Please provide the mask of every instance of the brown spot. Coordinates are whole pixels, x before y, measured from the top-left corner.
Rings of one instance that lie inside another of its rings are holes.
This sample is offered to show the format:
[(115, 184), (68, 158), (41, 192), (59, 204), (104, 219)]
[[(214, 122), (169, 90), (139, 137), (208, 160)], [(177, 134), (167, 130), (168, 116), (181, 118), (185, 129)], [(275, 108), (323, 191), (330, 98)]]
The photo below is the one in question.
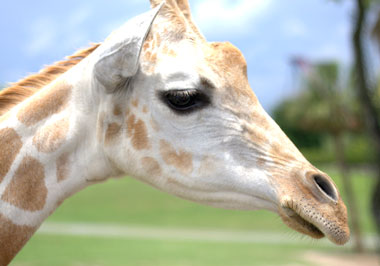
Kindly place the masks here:
[(161, 39), (160, 34), (155, 34), (156, 47), (159, 47), (161, 44)]
[(128, 105), (127, 108), (125, 110), (125, 116), (128, 117), (130, 113), (130, 109)]
[(143, 111), (142, 109), (143, 113), (147, 113), (148, 111), (148, 109), (146, 105), (143, 106)]
[(61, 81), (56, 83), (51, 87), (45, 91), (44, 91), (30, 102), (22, 107), (17, 114), (18, 120), (28, 126), (31, 126), (48, 117), (63, 110), (66, 106), (70, 97), (71, 93), (72, 86), (66, 83)]
[(163, 45), (165, 46), (162, 46), (161, 53), (164, 54), (168, 54), (169, 49), (167, 45)]
[[(144, 59), (149, 62), (152, 63), (156, 62), (157, 60), (157, 52), (152, 48), (155, 48), (159, 46), (161, 42), (161, 39), (158, 34), (155, 34), (149, 42), (148, 40), (149, 45), (147, 46), (146, 47), (144, 51)], [(147, 42), (146, 40), (145, 42)]]
[(36, 227), (32, 227), (23, 225), (17, 225), (7, 218), (0, 213), (0, 229), (1, 227), (0, 234), (0, 265), (8, 265), (10, 262), (26, 243), (37, 229)]
[(67, 178), (69, 174), (69, 155), (68, 153), (64, 153), (58, 158), (56, 163), (57, 167), (57, 174), (56, 172), (57, 177), (57, 181), (60, 182), (67, 179)]
[(43, 165), (39, 161), (29, 155), (23, 158), (10, 183), (4, 192), (2, 196), (2, 200), (22, 209), (30, 211), (35, 211), (40, 210), (44, 207), (48, 191), (45, 185), (44, 178), (45, 178)]
[(152, 31), (150, 32), (149, 33), (146, 38), (143, 46), (143, 49), (145, 49), (149, 48), (153, 39), (153, 35)]
[(139, 103), (138, 99), (136, 99), (132, 101), (132, 105), (137, 108)]
[(168, 49), (167, 51), (167, 55), (168, 55), (175, 58), (176, 56), (177, 58), (177, 55), (176, 51), (172, 49)]
[(131, 141), (133, 147), (138, 150), (146, 149), (150, 148), (149, 140), (148, 138), (146, 126), (143, 121), (139, 119), (137, 122), (135, 117), (132, 113), (127, 119), (127, 133), (130, 138), (132, 138)]
[(161, 42), (161, 38), (159, 34), (155, 34), (153, 37), (152, 34), (149, 34), (149, 36), (147, 40), (145, 40), (145, 44), (143, 46), (143, 56), (144, 60), (149, 62), (152, 63), (156, 62), (157, 60), (157, 52), (152, 48), (156, 48), (160, 46)]
[(155, 62), (157, 61), (157, 53), (152, 53), (150, 59), (150, 61), (154, 63)]
[(97, 138), (100, 143), (103, 139), (104, 126), (105, 114), (106, 113), (102, 112), (98, 115), (97, 132)]
[(56, 151), (65, 141), (69, 130), (69, 121), (67, 117), (57, 121), (53, 123), (43, 127), (39, 129), (33, 139), (33, 143), (36, 147), (38, 151), (48, 153)]
[(21, 139), (18, 135), (14, 129), (9, 128), (5, 128), (0, 130), (0, 145), (1, 149), (0, 158), (0, 182), (2, 182), (4, 177), (8, 172), (12, 164), (20, 150), (22, 146), (22, 143)]
[(113, 110), (113, 114), (116, 116), (118, 116), (122, 114), (120, 107), (117, 105), (115, 105)]
[(257, 165), (259, 168), (263, 168), (265, 166), (266, 162), (266, 160), (264, 159), (265, 158), (259, 157), (256, 162), (257, 162)]
[(150, 176), (157, 176), (161, 175), (162, 171), (160, 166), (158, 162), (153, 158), (151, 157), (146, 157), (142, 158), (142, 164), (144, 168)]
[(117, 123), (111, 123), (110, 125), (109, 123), (107, 130), (106, 129), (105, 140), (105, 144), (109, 144), (119, 133), (121, 128), (121, 125)]
[(146, 50), (150, 48), (150, 42), (147, 40), (145, 40), (145, 42), (143, 46), (143, 51), (146, 52)]
[(216, 163), (217, 159), (213, 156), (206, 155), (205, 157), (204, 155), (201, 161), (200, 166), (198, 170), (199, 172), (202, 176), (206, 176), (216, 170)]
[(132, 115), (128, 116), (127, 121), (127, 133), (129, 137), (132, 137), (134, 130), (135, 120), (135, 116), (134, 114), (130, 114)]
[(146, 149), (150, 147), (148, 140), (147, 131), (146, 127), (143, 121), (139, 119), (135, 125), (135, 129), (134, 134), (132, 140), (132, 144), (135, 148), (139, 150), (142, 149)]
[(144, 58), (146, 61), (150, 61), (151, 55), (152, 55), (151, 51), (147, 50), (144, 52)]
[(192, 161), (192, 154), (181, 149), (177, 151), (173, 148), (171, 144), (164, 140), (160, 140), (160, 152), (163, 159), (168, 165), (171, 165), (178, 169), (181, 172), (185, 174), (189, 174), (192, 172), (193, 168)]

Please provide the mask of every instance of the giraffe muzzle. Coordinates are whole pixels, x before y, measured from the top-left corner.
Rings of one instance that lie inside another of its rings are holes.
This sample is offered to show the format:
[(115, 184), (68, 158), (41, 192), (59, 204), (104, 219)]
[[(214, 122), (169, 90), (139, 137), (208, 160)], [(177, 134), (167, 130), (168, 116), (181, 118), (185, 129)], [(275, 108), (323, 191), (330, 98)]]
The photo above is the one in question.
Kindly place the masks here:
[(279, 209), (279, 214), (286, 225), (299, 232), (310, 236), (317, 239), (326, 237), (335, 244), (342, 245), (349, 241), (350, 235), (347, 219), (347, 210), (335, 186), (330, 178), (326, 175), (318, 171), (310, 171), (294, 185), (298, 188), (288, 192), (282, 198)]

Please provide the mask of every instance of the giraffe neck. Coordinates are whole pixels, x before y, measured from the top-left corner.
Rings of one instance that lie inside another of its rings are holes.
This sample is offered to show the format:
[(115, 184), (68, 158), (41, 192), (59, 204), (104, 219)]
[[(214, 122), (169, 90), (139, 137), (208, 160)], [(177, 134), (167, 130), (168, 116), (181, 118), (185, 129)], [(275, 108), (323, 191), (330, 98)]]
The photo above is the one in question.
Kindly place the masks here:
[(86, 89), (82, 89), (84, 85), (69, 78), (69, 73), (67, 73), (40, 91), (11, 110), (0, 118), (0, 250), (0, 265), (6, 265), (24, 245), (40, 225), (57, 207), (62, 201), (77, 191), (91, 184), (115, 174), (111, 169), (100, 147), (95, 140), (96, 136), (97, 110), (93, 108), (97, 106), (92, 100), (92, 106), (78, 103), (78, 99), (84, 99), (93, 95), (86, 95)]

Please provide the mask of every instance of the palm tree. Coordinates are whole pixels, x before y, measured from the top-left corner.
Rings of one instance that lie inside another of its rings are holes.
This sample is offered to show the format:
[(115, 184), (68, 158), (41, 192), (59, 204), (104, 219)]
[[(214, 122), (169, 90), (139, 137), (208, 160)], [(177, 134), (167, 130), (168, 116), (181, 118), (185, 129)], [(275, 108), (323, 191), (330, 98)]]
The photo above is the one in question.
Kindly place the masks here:
[(304, 88), (296, 98), (287, 103), (287, 106), (284, 108), (286, 119), (303, 130), (313, 132), (318, 132), (328, 134), (333, 140), (336, 159), (343, 183), (348, 205), (355, 245), (354, 249), (359, 252), (363, 250), (361, 232), (356, 203), (346, 161), (344, 156), (345, 148), (343, 138), (347, 131), (360, 131), (362, 123), (358, 111), (358, 107), (354, 104), (352, 92), (347, 89), (350, 82), (343, 84), (343, 80), (339, 72), (340, 68), (336, 62), (327, 62), (313, 65), (309, 64), (307, 71), (303, 71), (303, 81), (302, 83)]

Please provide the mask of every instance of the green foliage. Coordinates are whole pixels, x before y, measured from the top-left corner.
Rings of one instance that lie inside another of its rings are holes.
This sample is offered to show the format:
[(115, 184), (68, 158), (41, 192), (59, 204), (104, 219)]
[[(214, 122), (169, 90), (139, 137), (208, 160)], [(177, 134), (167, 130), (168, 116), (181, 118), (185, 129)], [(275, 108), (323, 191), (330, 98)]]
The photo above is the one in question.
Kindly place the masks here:
[[(366, 7), (369, 8), (372, 6), (380, 3), (380, 0), (353, 0), (356, 1), (363, 1)], [(344, 1), (342, 0), (330, 0), (329, 1), (335, 2), (339, 3)]]
[(309, 66), (309, 70), (304, 73), (300, 92), (292, 98), (286, 100), (278, 105), (273, 112), (275, 120), (289, 137), (311, 162), (335, 162), (335, 152), (332, 140), (334, 136), (344, 136), (345, 139), (346, 149), (344, 156), (350, 163), (364, 163), (373, 162), (374, 158), (374, 153), (363, 131), (364, 125), (359, 110), (359, 106), (352, 88), (353, 86), (352, 75), (343, 76), (342, 70), (336, 62), (325, 62)]
[(341, 78), (339, 65), (335, 62), (324, 62), (313, 65), (310, 71), (305, 74), (305, 79), (302, 93), (296, 97), (297, 104), (306, 107), (296, 109), (294, 117), (298, 122), (300, 126), (306, 130), (313, 131), (318, 131), (332, 135), (339, 135), (346, 131), (357, 130), (360, 128), (361, 120), (359, 115), (356, 101), (350, 90), (350, 79), (347, 83)]
[(281, 123), (289, 125), (294, 128), (308, 132), (311, 134), (318, 132), (325, 134), (336, 135), (348, 130), (353, 130), (359, 128), (361, 123), (356, 106), (357, 106), (352, 95), (348, 90), (349, 86), (345, 84), (341, 81), (338, 64), (334, 62), (329, 62), (312, 65), (311, 70), (305, 73), (301, 92), (293, 98), (288, 100), (280, 105), (275, 112)]
[[(375, 162), (375, 152), (372, 145), (371, 145), (368, 137), (364, 134), (354, 133), (346, 134), (344, 138), (345, 150), (344, 157), (346, 162), (352, 166), (355, 165), (367, 165)], [(335, 162), (336, 158), (333, 141), (331, 137), (326, 136), (320, 146), (308, 147), (300, 147), (300, 150), (307, 159), (314, 164), (327, 164)]]
[(294, 118), (292, 117), (293, 113), (291, 109), (293, 104), (298, 104), (291, 100), (283, 102), (279, 105), (276, 108), (272, 113), (274, 119), (290, 139), (294, 142), (297, 147), (302, 148), (317, 148), (321, 146), (326, 136), (322, 133), (318, 132), (310, 132), (310, 130), (306, 130), (298, 126)]

